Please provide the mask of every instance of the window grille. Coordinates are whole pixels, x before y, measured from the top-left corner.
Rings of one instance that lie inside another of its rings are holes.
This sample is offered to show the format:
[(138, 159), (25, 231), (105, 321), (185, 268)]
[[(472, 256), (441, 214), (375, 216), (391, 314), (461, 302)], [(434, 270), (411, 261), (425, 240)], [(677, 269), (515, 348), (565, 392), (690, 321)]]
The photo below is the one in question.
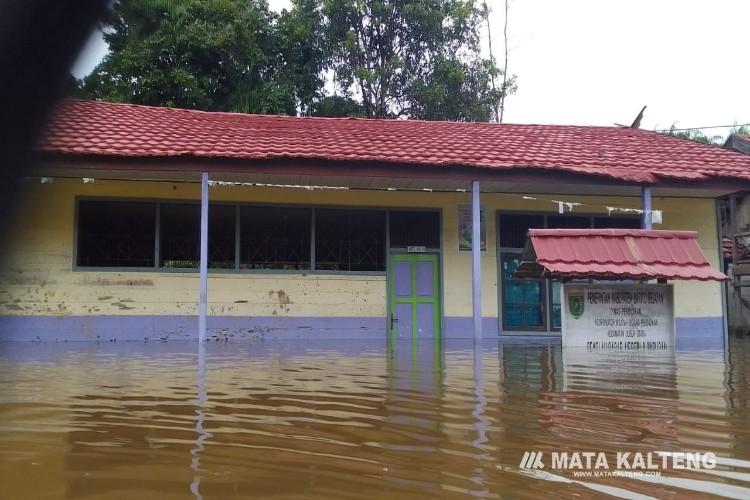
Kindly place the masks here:
[(200, 205), (193, 203), (174, 204), (162, 203), (160, 207), (160, 267), (169, 268), (198, 268), (200, 261)]
[(156, 212), (154, 203), (81, 201), (78, 206), (77, 249), (77, 265), (95, 267), (154, 267), (155, 228)]
[(241, 208), (240, 222), (241, 221), (240, 238), (241, 244), (240, 269), (311, 270), (311, 230), (312, 210), (307, 208), (290, 208), (245, 206)]
[(431, 249), (435, 249), (440, 248), (440, 217), (438, 212), (412, 211), (391, 211), (389, 215), (390, 243), (390, 248), (407, 248), (411, 246), (419, 246)]
[(385, 211), (364, 210), (320, 209), (315, 212), (315, 270), (356, 271), (385, 271)]

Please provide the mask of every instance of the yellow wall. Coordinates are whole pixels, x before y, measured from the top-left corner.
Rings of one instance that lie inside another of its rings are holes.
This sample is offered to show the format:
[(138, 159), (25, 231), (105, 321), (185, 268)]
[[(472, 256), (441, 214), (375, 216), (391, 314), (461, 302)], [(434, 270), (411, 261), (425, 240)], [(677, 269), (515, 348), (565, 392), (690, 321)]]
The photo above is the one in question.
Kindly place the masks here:
[[(193, 315), (197, 313), (198, 273), (150, 272), (72, 272), (75, 196), (175, 199), (200, 199), (199, 184), (152, 182), (98, 181), (90, 185), (71, 180), (60, 180), (50, 184), (27, 183), (25, 195), (3, 249), (4, 260), (0, 269), (0, 315)], [(386, 312), (385, 276), (260, 274), (211, 274), (209, 279), (209, 312), (213, 315), (244, 316), (295, 316), (385, 317)], [(210, 190), (211, 201), (261, 202), (383, 207), (421, 207), (442, 209), (443, 224), (444, 315), (448, 317), (471, 316), (471, 253), (457, 250), (457, 206), (471, 201), (469, 193), (453, 193), (317, 190), (311, 191), (287, 188), (215, 187)], [(496, 317), (498, 313), (496, 250), (496, 210), (555, 212), (557, 207), (546, 201), (522, 200), (519, 195), (484, 194), (481, 201), (487, 212), (487, 252), (482, 256), (483, 312), (484, 317)], [(654, 208), (663, 210), (665, 223), (657, 228), (699, 230), (700, 244), (712, 265), (718, 266), (718, 250), (714, 201), (709, 199), (655, 199)], [(680, 282), (675, 284), (677, 317), (722, 316), (720, 288), (718, 283)], [(638, 207), (641, 200), (635, 198), (566, 196), (562, 199), (603, 206)], [(607, 213), (604, 209), (578, 207), (573, 213)]]

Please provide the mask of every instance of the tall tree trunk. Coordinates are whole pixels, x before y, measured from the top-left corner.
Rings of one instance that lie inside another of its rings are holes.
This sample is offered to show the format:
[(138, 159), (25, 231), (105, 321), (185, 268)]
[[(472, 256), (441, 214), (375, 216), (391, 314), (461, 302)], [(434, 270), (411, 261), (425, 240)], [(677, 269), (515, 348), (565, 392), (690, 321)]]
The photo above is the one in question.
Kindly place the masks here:
[[(494, 70), (495, 70), (495, 60), (493, 55), (492, 38), (489, 16), (490, 10), (485, 0), (482, 5), (482, 10), (487, 26), (488, 42), (490, 61), (492, 65), (491, 81), (493, 93), (496, 90), (496, 86)], [(501, 123), (501, 120), (499, 110), (500, 104), (499, 102), (493, 102), (492, 105), (495, 122)]]
[(508, 22), (509, 0), (505, 0), (504, 35), (504, 59), (503, 82), (500, 106), (499, 124), (503, 122), (504, 112), (505, 98), (507, 94), (508, 70), (508, 61), (509, 57), (508, 38), (507, 32), (508, 26)]

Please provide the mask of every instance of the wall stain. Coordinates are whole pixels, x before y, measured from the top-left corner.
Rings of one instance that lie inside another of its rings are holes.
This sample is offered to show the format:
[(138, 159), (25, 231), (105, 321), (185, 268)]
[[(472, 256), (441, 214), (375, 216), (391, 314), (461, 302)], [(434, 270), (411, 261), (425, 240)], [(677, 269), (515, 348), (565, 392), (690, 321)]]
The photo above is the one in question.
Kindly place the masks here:
[(128, 306), (126, 303), (130, 302), (131, 303), (134, 301), (130, 299), (123, 299), (118, 302), (114, 302), (110, 305), (117, 307), (121, 310), (132, 310), (136, 308), (134, 307)]
[[(9, 275), (5, 274), (0, 280), (4, 285), (21, 285), (38, 286), (43, 287), (49, 285), (55, 284), (58, 282), (55, 280), (49, 280), (31, 276), (27, 277), (22, 277)], [(6, 291), (5, 293), (10, 293)]]
[[(287, 313), (290, 311), (289, 304), (294, 303), (284, 290), (280, 289), (276, 291), (272, 290), (268, 292), (269, 297), (273, 297), (275, 294), (282, 313)], [(274, 309), (272, 315), (277, 315), (277, 311)]]
[(117, 279), (97, 278), (93, 279), (86, 277), (81, 280), (79, 284), (86, 286), (121, 286), (144, 287), (153, 287), (154, 285), (153, 280), (149, 279)]
[(267, 295), (271, 296), (276, 295), (278, 300), (279, 304), (286, 305), (293, 303), (290, 298), (286, 293), (284, 290), (280, 289), (278, 291), (270, 290)]

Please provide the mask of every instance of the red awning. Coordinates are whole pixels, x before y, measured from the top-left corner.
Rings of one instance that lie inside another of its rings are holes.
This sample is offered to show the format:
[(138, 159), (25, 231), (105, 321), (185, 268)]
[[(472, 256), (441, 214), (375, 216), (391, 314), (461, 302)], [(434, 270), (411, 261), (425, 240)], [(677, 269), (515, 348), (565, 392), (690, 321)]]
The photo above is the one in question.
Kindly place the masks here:
[(521, 265), (517, 269), (515, 275), (520, 277), (541, 276), (547, 275), (564, 278), (626, 279), (727, 280), (727, 276), (711, 267), (698, 244), (696, 232), (683, 231), (613, 229), (530, 229), (528, 235), (528, 240)]

